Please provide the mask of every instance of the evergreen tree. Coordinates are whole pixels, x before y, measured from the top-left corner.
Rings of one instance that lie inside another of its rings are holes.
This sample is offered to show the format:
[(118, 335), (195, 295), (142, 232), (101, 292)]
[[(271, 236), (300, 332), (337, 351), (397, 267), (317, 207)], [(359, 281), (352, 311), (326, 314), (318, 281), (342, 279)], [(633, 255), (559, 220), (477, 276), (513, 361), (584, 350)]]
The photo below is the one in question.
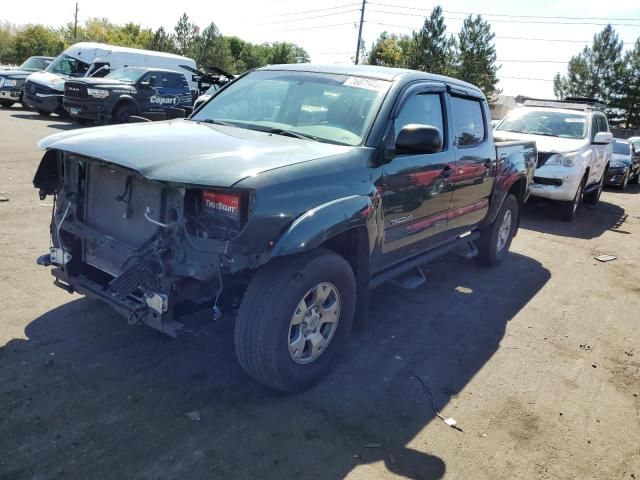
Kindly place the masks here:
[(454, 64), (453, 41), (451, 37), (447, 35), (444, 20), (442, 8), (437, 5), (432, 11), (430, 16), (425, 18), (422, 28), (417, 32), (413, 33), (412, 39), (407, 58), (407, 66), (412, 69), (424, 71), (437, 74), (449, 75), (452, 73)]
[(470, 15), (464, 20), (457, 44), (457, 54), (456, 77), (473, 84), (479, 87), (490, 102), (501, 92), (497, 88), (498, 81), (497, 72), (499, 68), (496, 64), (496, 52), (493, 40), (495, 36), (488, 22), (479, 15), (475, 17)]

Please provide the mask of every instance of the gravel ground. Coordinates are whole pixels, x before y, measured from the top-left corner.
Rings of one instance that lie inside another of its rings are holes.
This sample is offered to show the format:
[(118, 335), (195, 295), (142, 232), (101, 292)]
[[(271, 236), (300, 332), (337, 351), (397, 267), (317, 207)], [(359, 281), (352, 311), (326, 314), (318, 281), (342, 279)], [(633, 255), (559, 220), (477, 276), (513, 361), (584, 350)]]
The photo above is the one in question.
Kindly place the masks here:
[[(188, 331), (176, 341), (144, 327), (131, 327), (107, 306), (55, 288), (48, 270), (35, 265), (35, 258), (47, 250), (51, 199), (40, 201), (30, 183), (41, 155), (35, 144), (38, 139), (74, 126), (56, 117), (44, 118), (18, 108), (0, 109), (0, 194), (10, 199), (0, 203), (0, 279), (5, 305), (0, 320), (0, 479), (202, 479), (207, 478), (342, 479), (640, 479), (640, 242), (640, 188), (632, 185), (627, 192), (606, 191), (597, 207), (584, 207), (573, 224), (555, 220), (547, 204), (528, 204), (512, 252), (500, 268), (487, 270), (453, 256), (427, 266), (428, 283), (410, 292), (385, 284), (374, 293), (368, 329), (352, 336), (335, 370), (323, 383), (302, 394), (286, 396), (272, 393), (249, 379), (236, 362), (232, 342), (233, 319), (228, 315), (216, 323), (206, 310), (187, 318)], [(434, 408), (445, 417), (455, 417), (461, 430), (452, 429), (434, 415)], [(604, 264), (592, 258), (601, 253), (614, 254), (618, 259)]]

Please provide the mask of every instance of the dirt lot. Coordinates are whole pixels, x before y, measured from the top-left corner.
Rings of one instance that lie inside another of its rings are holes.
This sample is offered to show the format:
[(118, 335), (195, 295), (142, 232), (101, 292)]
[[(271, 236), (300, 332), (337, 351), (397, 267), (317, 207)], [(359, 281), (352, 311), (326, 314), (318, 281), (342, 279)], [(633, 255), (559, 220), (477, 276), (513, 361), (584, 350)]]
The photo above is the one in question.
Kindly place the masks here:
[[(0, 287), (4, 298), (0, 326), (0, 479), (193, 479), (218, 478), (385, 479), (389, 478), (452, 479), (640, 479), (640, 188), (634, 186), (626, 193), (607, 191), (596, 208), (584, 208), (573, 225), (550, 219), (549, 207), (529, 204), (510, 256), (500, 268), (487, 270), (452, 256), (427, 267), (428, 283), (412, 292), (384, 284), (374, 293), (368, 330), (353, 336), (336, 369), (323, 383), (301, 395), (282, 396), (266, 390), (243, 374), (233, 354), (231, 316), (214, 323), (209, 311), (188, 318), (188, 331), (176, 341), (144, 327), (131, 327), (110, 308), (55, 288), (47, 269), (35, 266), (35, 258), (47, 250), (51, 199), (40, 201), (30, 182), (41, 155), (34, 142), (47, 135), (73, 127), (55, 117), (42, 118), (17, 108), (0, 110), (0, 191), (11, 200), (0, 204)], [(456, 431), (434, 416), (429, 395), (413, 376), (422, 376), (441, 414), (455, 418), (463, 431)], [(618, 260), (600, 264), (592, 258), (601, 252), (617, 255)]]

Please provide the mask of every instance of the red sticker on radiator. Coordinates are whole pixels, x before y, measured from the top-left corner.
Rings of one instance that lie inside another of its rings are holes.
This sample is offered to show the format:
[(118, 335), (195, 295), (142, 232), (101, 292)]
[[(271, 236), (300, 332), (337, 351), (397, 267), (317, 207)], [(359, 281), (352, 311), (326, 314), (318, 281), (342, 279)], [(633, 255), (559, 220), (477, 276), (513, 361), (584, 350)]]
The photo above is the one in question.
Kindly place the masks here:
[(239, 196), (237, 195), (218, 193), (220, 192), (202, 191), (203, 208), (206, 212), (233, 218), (237, 218), (239, 215)]

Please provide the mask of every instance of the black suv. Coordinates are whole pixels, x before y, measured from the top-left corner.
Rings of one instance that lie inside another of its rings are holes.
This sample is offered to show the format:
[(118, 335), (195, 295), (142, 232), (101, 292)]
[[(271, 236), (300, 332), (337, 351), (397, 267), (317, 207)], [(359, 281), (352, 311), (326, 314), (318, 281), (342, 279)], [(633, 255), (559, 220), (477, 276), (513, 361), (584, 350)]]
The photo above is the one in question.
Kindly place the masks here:
[(155, 118), (174, 118), (178, 116), (184, 117), (186, 112), (191, 112), (192, 96), (188, 82), (183, 73), (167, 70), (151, 68), (125, 67), (116, 70), (101, 78), (87, 78), (67, 80), (65, 84), (63, 107), (73, 118), (101, 122), (126, 123), (132, 115), (148, 116)]

